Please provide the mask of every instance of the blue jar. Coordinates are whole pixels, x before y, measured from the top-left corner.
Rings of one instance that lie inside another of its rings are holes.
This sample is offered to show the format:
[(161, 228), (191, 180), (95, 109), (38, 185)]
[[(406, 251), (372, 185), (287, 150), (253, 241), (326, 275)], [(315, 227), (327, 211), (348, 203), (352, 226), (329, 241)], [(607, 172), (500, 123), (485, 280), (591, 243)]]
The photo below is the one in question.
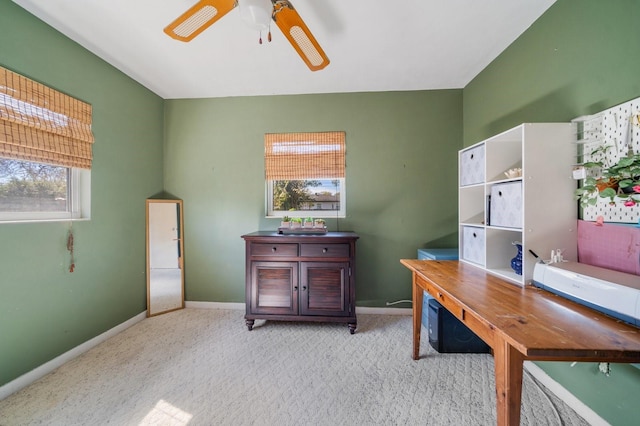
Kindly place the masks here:
[(522, 275), (522, 244), (518, 242), (514, 242), (512, 243), (517, 249), (517, 253), (515, 257), (511, 259), (511, 267), (517, 275)]

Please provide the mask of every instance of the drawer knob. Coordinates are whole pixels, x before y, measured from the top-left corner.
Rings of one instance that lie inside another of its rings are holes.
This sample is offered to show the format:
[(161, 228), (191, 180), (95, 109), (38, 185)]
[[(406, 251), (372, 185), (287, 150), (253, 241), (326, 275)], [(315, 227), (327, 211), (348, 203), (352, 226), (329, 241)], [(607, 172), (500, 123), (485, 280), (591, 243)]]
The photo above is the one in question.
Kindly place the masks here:
[(443, 297), (442, 293), (438, 292), (437, 295), (439, 299), (442, 299)]
[(272, 252), (276, 252), (277, 250), (277, 248), (276, 247), (272, 247)]
[(325, 253), (329, 252), (328, 251), (328, 249), (327, 248), (323, 248), (322, 252)]

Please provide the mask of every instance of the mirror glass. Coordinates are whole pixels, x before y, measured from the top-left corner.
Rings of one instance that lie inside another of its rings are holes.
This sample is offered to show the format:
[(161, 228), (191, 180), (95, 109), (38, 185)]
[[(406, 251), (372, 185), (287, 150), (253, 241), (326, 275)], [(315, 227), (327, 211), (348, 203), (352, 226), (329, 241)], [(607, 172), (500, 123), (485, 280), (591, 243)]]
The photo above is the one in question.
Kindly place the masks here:
[(150, 316), (183, 308), (184, 304), (183, 232), (182, 200), (162, 200), (148, 199), (147, 205), (147, 316)]

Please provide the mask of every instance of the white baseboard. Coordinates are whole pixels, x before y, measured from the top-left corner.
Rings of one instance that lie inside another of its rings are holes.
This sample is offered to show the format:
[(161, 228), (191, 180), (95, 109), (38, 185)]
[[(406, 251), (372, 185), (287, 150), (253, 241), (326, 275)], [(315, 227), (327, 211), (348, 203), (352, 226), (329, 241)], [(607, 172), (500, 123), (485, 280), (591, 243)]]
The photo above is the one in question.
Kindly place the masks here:
[(101, 343), (123, 331), (136, 323), (146, 318), (146, 309), (145, 311), (126, 321), (83, 343), (64, 353), (49, 361), (22, 375), (10, 382), (0, 387), (0, 400), (1, 400), (40, 379), (62, 365)]
[[(246, 305), (243, 303), (208, 302), (199, 301), (185, 301), (185, 308), (210, 309), (221, 309), (244, 310)], [(399, 308), (377, 307), (356, 307), (356, 314), (371, 314), (394, 315), (412, 315), (412, 308)]]
[(591, 425), (594, 426), (612, 426), (608, 422), (601, 417), (589, 407), (586, 405), (560, 384), (554, 380), (543, 370), (531, 361), (524, 361), (524, 368), (537, 380), (564, 402)]
[(368, 314), (391, 315), (405, 315), (412, 316), (412, 308), (400, 308), (378, 307), (356, 307), (356, 314)]
[[(245, 303), (234, 303), (212, 302), (184, 302), (185, 308), (208, 309), (231, 309), (244, 311), (245, 307)], [(356, 306), (356, 314), (394, 315), (412, 315), (413, 311), (409, 308), (370, 308), (366, 306)]]
[(200, 301), (185, 301), (185, 308), (208, 309), (220, 309), (241, 310), (245, 310), (245, 303), (208, 302)]

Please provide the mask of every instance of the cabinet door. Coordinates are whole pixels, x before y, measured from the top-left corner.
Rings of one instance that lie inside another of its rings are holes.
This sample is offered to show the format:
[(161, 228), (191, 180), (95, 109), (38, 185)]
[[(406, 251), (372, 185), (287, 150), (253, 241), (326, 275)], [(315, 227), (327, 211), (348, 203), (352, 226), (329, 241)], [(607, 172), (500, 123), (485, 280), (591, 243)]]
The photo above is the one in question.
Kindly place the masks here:
[(298, 262), (264, 262), (252, 262), (251, 303), (251, 313), (258, 314), (291, 315), (298, 315)]
[(302, 262), (300, 268), (300, 315), (334, 316), (349, 316), (349, 288), (350, 282), (348, 262)]

